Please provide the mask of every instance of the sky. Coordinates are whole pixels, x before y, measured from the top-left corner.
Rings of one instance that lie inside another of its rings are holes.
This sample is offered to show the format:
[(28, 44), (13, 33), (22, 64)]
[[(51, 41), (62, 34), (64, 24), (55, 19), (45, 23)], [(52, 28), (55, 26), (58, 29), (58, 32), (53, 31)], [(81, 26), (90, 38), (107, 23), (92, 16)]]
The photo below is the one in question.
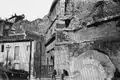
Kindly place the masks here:
[(18, 14), (25, 14), (26, 19), (25, 17), (25, 19), (32, 20), (39, 18), (43, 18), (46, 14), (48, 14), (50, 8), (53, 1), (54, 0), (0, 0), (0, 4), (1, 2), (0, 7), (0, 11), (1, 9), (0, 13), (0, 17), (4, 19), (8, 18), (15, 14), (15, 13)]

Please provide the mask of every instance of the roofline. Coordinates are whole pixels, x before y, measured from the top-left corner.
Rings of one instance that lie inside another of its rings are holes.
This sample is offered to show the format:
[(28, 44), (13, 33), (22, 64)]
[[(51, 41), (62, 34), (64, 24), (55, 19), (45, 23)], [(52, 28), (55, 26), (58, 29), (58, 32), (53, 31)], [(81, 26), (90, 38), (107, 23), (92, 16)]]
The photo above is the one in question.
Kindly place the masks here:
[(47, 29), (45, 33), (46, 35), (51, 28), (55, 22), (58, 18), (58, 14), (55, 19), (54, 18), (54, 22), (53, 20), (52, 22), (48, 28)]
[(28, 35), (26, 36), (31, 35), (37, 36), (40, 37), (45, 35), (43, 34), (41, 34), (37, 32), (29, 31), (25, 31), (25, 33), (22, 33)]
[(57, 4), (60, 0), (54, 0), (51, 5), (48, 16), (52, 15), (51, 14), (54, 10)]
[(9, 43), (22, 42), (30, 42), (34, 40), (31, 39), (24, 39), (20, 40), (1, 40), (0, 43)]

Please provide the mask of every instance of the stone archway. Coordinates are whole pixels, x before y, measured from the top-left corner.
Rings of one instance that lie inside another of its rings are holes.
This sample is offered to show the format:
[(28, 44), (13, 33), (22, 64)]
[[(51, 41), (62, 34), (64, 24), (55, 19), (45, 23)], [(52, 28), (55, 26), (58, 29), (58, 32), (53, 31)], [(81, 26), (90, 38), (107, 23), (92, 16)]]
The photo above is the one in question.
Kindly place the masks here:
[(72, 70), (73, 76), (73, 80), (101, 80), (108, 79), (112, 80), (110, 79), (114, 76), (115, 68), (115, 67), (112, 63), (108, 56), (102, 53), (95, 50), (89, 50), (83, 53), (79, 56), (73, 59), (73, 64), (70, 66), (75, 69)]

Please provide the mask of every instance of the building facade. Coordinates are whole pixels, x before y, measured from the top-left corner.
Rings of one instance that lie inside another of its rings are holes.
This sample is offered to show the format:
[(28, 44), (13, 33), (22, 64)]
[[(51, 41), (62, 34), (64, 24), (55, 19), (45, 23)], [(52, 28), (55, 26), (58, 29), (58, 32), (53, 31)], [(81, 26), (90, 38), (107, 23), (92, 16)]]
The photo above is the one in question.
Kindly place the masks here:
[[(97, 80), (99, 76), (101, 80), (105, 79), (110, 80), (114, 77), (114, 73), (116, 69), (120, 65), (115, 63), (115, 54), (119, 55), (119, 48), (115, 48), (119, 43), (119, 29), (117, 26), (119, 19), (119, 9), (117, 11), (117, 8), (119, 8), (118, 4), (117, 4), (112, 1), (108, 1), (106, 0), (102, 2), (101, 0), (94, 0), (96, 1), (88, 0), (70, 0), (67, 5), (67, 7), (65, 7), (66, 6), (65, 4), (67, 0), (64, 0), (62, 4), (64, 7), (64, 9), (62, 8), (64, 10), (68, 9), (68, 12), (64, 12), (62, 18), (58, 13), (58, 17), (50, 27), (48, 33), (46, 34), (47, 36), (47, 43), (49, 43), (46, 47), (47, 52), (53, 55), (50, 56), (54, 56), (54, 67), (57, 71), (58, 75), (61, 75), (65, 69), (69, 74), (69, 78), (67, 78), (68, 80), (72, 79), (73, 80)], [(111, 4), (112, 6), (113, 4), (115, 9), (116, 7), (116, 11), (112, 12), (113, 8), (111, 8)], [(101, 12), (98, 10), (103, 10), (104, 15), (98, 14)], [(104, 4), (104, 7), (100, 7), (101, 4)], [(56, 6), (52, 11), (56, 11)], [(96, 7), (95, 6), (100, 3), (102, 3)], [(114, 49), (113, 48), (109, 46), (114, 46)], [(59, 4), (61, 0), (57, 2)], [(95, 76), (94, 72), (95, 73), (97, 74)], [(116, 62), (119, 63), (119, 61)], [(116, 57), (118, 60), (117, 56)]]
[[(44, 71), (45, 71), (47, 65), (45, 64), (47, 64), (44, 59), (46, 59), (45, 54), (45, 45), (44, 45), (45, 43), (44, 36), (39, 34), (36, 32), (23, 30), (23, 28), (21, 29), (20, 27), (19, 29), (17, 28), (16, 29), (12, 30), (13, 26), (15, 27), (13, 28), (21, 26), (20, 25), (18, 22), (18, 26), (13, 25), (15, 24), (16, 23), (12, 23), (4, 20), (2, 21), (1, 22), (1, 26), (0, 24), (1, 29), (2, 33), (1, 31), (0, 42), (0, 60), (1, 66), (6, 68), (8, 71), (9, 69), (22, 70), (28, 72), (29, 74), (28, 78), (31, 80), (32, 79), (40, 78), (44, 76), (45, 73)], [(40, 66), (44, 66), (42, 67), (45, 68), (45, 69), (41, 69), (43, 68)], [(7, 27), (7, 28), (4, 27), (8, 26)], [(42, 73), (43, 72), (44, 72), (44, 74)], [(46, 78), (46, 75), (45, 76)]]

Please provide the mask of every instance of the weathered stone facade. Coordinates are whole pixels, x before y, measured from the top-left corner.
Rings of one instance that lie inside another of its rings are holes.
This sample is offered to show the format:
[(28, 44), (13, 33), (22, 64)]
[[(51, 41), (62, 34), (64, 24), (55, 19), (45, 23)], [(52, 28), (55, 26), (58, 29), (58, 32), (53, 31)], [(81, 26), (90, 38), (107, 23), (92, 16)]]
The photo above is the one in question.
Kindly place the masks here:
[[(115, 69), (118, 68), (119, 70), (119, 57), (116, 56), (119, 56), (119, 32), (120, 28), (117, 26), (119, 21), (120, 16), (119, 15), (120, 10), (119, 8), (119, 4), (111, 0), (103, 0), (105, 1), (99, 0), (69, 0), (68, 3), (67, 0), (66, 0), (62, 2), (64, 3), (58, 1), (58, 5), (60, 3), (63, 5), (62, 8), (59, 6), (62, 10), (65, 10), (62, 17), (58, 15), (60, 14), (55, 15), (59, 17), (56, 19), (54, 24), (53, 24), (48, 32), (52, 31), (51, 32), (51, 33), (56, 35), (56, 37), (53, 41), (54, 43), (53, 45), (51, 41), (52, 46), (51, 46), (53, 54), (55, 58), (54, 62), (55, 64), (54, 68), (57, 70), (59, 76), (61, 74), (63, 69), (67, 70), (69, 74), (69, 76), (68, 80), (72, 79), (72, 80), (97, 80), (97, 76), (102, 79), (99, 80), (105, 80), (103, 79), (111, 80), (114, 76)], [(68, 18), (70, 21), (70, 24), (69, 22), (67, 27), (65, 23), (65, 22)], [(56, 13), (60, 11), (61, 13), (60, 8), (57, 12), (56, 8), (58, 8), (58, 6), (52, 11), (56, 11)], [(93, 76), (95, 75), (89, 72), (92, 72), (92, 70), (94, 74), (96, 72), (96, 76)], [(88, 71), (88, 74), (83, 72)], [(100, 74), (97, 75), (97, 73), (102, 73)], [(94, 77), (91, 79), (91, 76)], [(49, 47), (47, 50), (49, 51)], [(98, 69), (99, 72), (97, 72)], [(92, 74), (91, 75), (87, 75), (90, 74)]]

